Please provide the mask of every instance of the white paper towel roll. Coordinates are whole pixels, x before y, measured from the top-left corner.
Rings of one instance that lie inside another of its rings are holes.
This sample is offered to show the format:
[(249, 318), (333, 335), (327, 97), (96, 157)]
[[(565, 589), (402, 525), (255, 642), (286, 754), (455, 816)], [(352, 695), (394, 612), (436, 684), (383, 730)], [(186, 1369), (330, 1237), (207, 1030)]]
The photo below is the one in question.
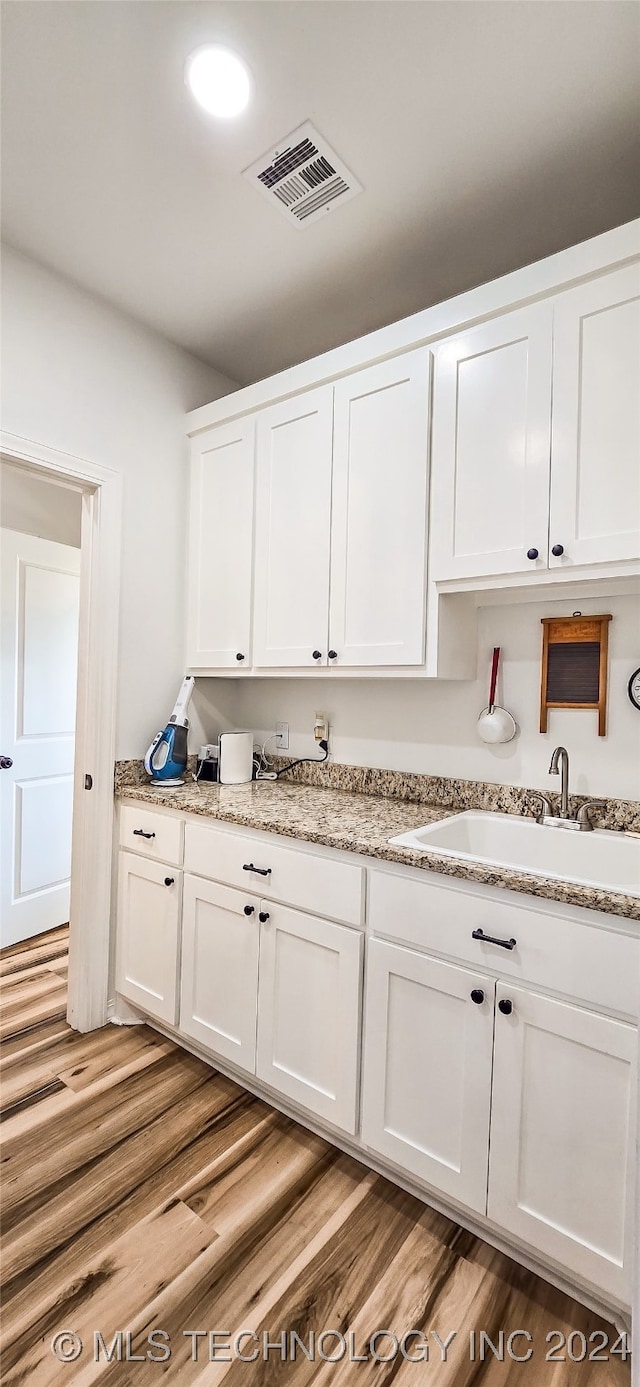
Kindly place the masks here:
[(219, 762), (219, 776), (220, 782), (227, 785), (248, 783), (252, 781), (253, 761), (253, 733), (245, 731), (223, 732), (219, 740), (220, 749)]

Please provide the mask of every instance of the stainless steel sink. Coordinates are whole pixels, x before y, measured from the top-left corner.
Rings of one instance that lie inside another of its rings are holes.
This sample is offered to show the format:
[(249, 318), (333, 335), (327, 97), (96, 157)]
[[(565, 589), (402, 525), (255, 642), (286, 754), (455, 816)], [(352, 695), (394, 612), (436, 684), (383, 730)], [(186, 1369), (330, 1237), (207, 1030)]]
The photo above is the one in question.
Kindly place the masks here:
[(571, 881), (582, 885), (640, 896), (640, 838), (612, 830), (596, 830), (586, 833), (569, 833), (539, 824), (530, 818), (483, 811), (468, 811), (391, 838), (390, 844), (415, 849), (422, 852), (454, 857), (550, 878)]

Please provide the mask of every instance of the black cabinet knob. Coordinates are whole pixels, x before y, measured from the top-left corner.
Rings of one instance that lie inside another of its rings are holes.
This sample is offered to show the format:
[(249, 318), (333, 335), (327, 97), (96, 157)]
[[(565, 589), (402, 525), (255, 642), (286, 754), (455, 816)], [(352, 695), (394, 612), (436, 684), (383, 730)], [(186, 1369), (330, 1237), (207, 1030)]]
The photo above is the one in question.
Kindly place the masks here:
[(513, 1007), (512, 1001), (509, 999), (501, 999), (498, 1003), (498, 1007), (500, 1011), (504, 1015), (509, 1015), (512, 1013)]
[(239, 663), (243, 661), (245, 657), (243, 653), (239, 652), (236, 655), (236, 659)]
[(0, 769), (10, 769), (13, 764), (12, 758), (5, 755), (0, 755)]
[(170, 877), (165, 877), (164, 880), (164, 884), (167, 888), (168, 887), (172, 886), (174, 883), (174, 878)]
[(262, 924), (269, 920), (270, 917), (269, 912), (263, 911), (259, 911), (259, 919)]
[(255, 911), (255, 906), (248, 904), (244, 906), (244, 915), (248, 916), (252, 915)]
[(479, 988), (473, 988), (470, 995), (472, 1000), (475, 1004), (480, 1005), (483, 1003), (485, 994), (483, 990)]
[(332, 660), (336, 659), (337, 657), (337, 653), (335, 650), (331, 649), (328, 652), (328, 658)]
[(561, 556), (564, 552), (564, 546), (561, 544), (555, 544), (552, 548), (552, 555), (556, 557)]
[(322, 658), (322, 654), (323, 653), (318, 650), (314, 650), (312, 653), (312, 658), (317, 661), (321, 659)]
[(537, 548), (530, 548), (527, 552), (527, 558), (532, 561), (536, 560), (539, 556), (539, 552)]

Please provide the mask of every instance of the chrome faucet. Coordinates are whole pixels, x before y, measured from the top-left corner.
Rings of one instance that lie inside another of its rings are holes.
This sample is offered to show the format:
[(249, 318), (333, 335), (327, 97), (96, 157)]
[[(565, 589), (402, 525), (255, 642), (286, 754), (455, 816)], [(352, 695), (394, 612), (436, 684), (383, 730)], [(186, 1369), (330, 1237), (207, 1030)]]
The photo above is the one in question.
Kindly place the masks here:
[(549, 769), (549, 774), (558, 774), (560, 761), (561, 773), (561, 795), (559, 815), (560, 819), (567, 820), (571, 818), (569, 810), (569, 758), (566, 748), (559, 746), (553, 752)]
[(566, 748), (559, 746), (553, 752), (548, 774), (561, 774), (561, 787), (560, 806), (558, 814), (554, 815), (548, 797), (539, 792), (534, 792), (535, 799), (539, 802), (540, 808), (536, 814), (537, 822), (545, 826), (571, 829), (583, 831), (592, 831), (591, 811), (602, 806), (602, 801), (591, 800), (581, 805), (576, 816), (572, 816), (569, 809), (569, 758)]

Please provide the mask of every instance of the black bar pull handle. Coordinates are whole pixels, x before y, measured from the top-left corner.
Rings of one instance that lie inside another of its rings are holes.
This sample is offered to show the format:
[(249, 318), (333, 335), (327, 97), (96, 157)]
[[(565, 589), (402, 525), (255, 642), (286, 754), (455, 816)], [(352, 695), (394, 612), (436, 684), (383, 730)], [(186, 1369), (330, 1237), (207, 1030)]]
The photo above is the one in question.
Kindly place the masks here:
[(141, 836), (146, 839), (152, 839), (156, 837), (155, 832), (146, 832), (142, 829), (138, 829), (133, 831), (133, 836)]
[(257, 867), (252, 863), (247, 864), (243, 864), (243, 870), (261, 875), (262, 876), (267, 876), (271, 874), (271, 869), (264, 869)]
[(502, 947), (508, 950), (513, 950), (516, 946), (517, 942), (515, 938), (505, 939), (489, 936), (480, 928), (472, 930), (472, 938), (478, 940)]

